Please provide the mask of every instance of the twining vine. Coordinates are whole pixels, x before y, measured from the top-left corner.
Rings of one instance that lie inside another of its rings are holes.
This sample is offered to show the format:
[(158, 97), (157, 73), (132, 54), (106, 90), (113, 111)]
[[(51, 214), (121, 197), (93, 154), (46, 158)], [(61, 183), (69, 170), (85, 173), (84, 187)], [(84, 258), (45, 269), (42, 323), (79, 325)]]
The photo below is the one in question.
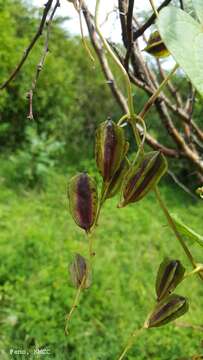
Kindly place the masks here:
[[(175, 221), (163, 200), (158, 186), (159, 182), (168, 169), (167, 161), (162, 151), (150, 151), (146, 152), (144, 146), (147, 135), (147, 128), (145, 122), (145, 117), (147, 113), (159, 97), (164, 87), (169, 84), (171, 78), (178, 68), (177, 64), (153, 93), (140, 112), (136, 113), (133, 98), (131, 80), (128, 73), (129, 60), (132, 48), (131, 44), (134, 39), (144, 33), (145, 29), (159, 16), (159, 11), (163, 6), (167, 6), (170, 1), (165, 1), (158, 10), (154, 0), (149, 0), (154, 13), (147, 21), (145, 25), (136, 32), (132, 33), (130, 24), (132, 21), (134, 0), (130, 4), (127, 21), (128, 35), (130, 45), (127, 50), (124, 65), (120, 60), (118, 55), (103, 36), (98, 20), (100, 0), (96, 0), (94, 23), (96, 33), (108, 54), (116, 65), (125, 83), (127, 98), (127, 104), (126, 111), (118, 121), (106, 120), (97, 129), (95, 139), (95, 156), (97, 168), (102, 178), (102, 185), (99, 193), (95, 180), (86, 173), (77, 173), (68, 183), (68, 195), (70, 212), (77, 225), (85, 231), (89, 246), (89, 260), (77, 253), (69, 267), (72, 284), (77, 288), (73, 304), (66, 317), (65, 332), (69, 335), (69, 327), (71, 318), (78, 305), (80, 296), (83, 290), (91, 286), (93, 261), (95, 255), (93, 239), (98, 223), (102, 208), (107, 200), (120, 193), (119, 209), (142, 200), (149, 192), (154, 191), (158, 203), (166, 218), (168, 224), (183, 250), (193, 269), (189, 273), (179, 260), (166, 257), (160, 264), (157, 274), (155, 287), (157, 298), (155, 305), (140, 329), (136, 329), (130, 337), (124, 349), (118, 359), (122, 360), (133, 345), (136, 337), (149, 328), (163, 326), (183, 315), (188, 311), (189, 304), (188, 299), (181, 295), (175, 294), (174, 291), (181, 282), (196, 274), (203, 280), (203, 265), (197, 263), (186, 243)], [(46, 27), (46, 34), (43, 52), (37, 68), (31, 88), (28, 93), (29, 101), (29, 118), (33, 119), (32, 97), (35, 90), (37, 81), (44, 64), (49, 48), (49, 39), (51, 24), (57, 9), (60, 5), (60, 1), (49, 0), (45, 5), (43, 15), (39, 27), (30, 44), (24, 53), (19, 63), (6, 81), (1, 85), (0, 89), (4, 90), (15, 77), (22, 67), (38, 39)], [(81, 16), (83, 5), (83, 0), (71, 0), (78, 13), (83, 44), (88, 56), (94, 62), (94, 56), (84, 37)], [(162, 52), (167, 50), (157, 31), (150, 39), (147, 50), (153, 54), (159, 48), (158, 52)], [(131, 127), (136, 146), (136, 152), (133, 159), (129, 159), (128, 153), (129, 145), (126, 139), (123, 124)], [(203, 190), (199, 187), (198, 191), (201, 197)]]

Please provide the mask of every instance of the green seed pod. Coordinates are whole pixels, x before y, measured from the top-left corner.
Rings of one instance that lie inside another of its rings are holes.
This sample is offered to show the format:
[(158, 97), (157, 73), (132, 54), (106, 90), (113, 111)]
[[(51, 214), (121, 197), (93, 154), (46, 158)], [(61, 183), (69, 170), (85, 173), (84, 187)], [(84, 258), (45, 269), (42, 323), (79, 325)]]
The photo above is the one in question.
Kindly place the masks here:
[(136, 202), (143, 198), (148, 192), (156, 186), (163, 175), (167, 170), (167, 162), (165, 158), (162, 153), (157, 151), (146, 153), (140, 162), (139, 160), (134, 166), (130, 168), (125, 177), (123, 182), (122, 193), (123, 199), (118, 207), (123, 207), (130, 203)]
[(167, 258), (160, 264), (160, 266), (157, 275), (156, 283), (156, 287), (157, 301), (161, 300), (172, 292), (183, 279), (184, 278), (185, 268), (184, 268), (179, 260), (171, 260)]
[(121, 187), (124, 177), (128, 170), (130, 165), (129, 164), (128, 160), (125, 158), (122, 162), (119, 169), (117, 171), (114, 175), (110, 182), (106, 196), (106, 198), (111, 198), (113, 197), (120, 191)]
[(90, 287), (91, 283), (91, 279), (90, 268), (85, 258), (79, 254), (76, 254), (73, 261), (70, 265), (69, 268), (69, 272), (71, 280), (72, 285), (76, 288), (82, 287), (82, 289), (84, 289)]
[(91, 227), (94, 223), (96, 215), (98, 203), (98, 197), (96, 184), (94, 180), (86, 173), (80, 173), (73, 177), (70, 181), (68, 187), (68, 194), (70, 211), (73, 218), (77, 225), (82, 228), (87, 232), (91, 229)]
[(95, 156), (98, 169), (102, 176), (104, 182), (109, 182), (119, 168), (123, 159), (128, 149), (128, 146), (126, 142), (123, 128), (122, 128), (112, 121), (111, 120), (107, 120), (100, 125), (96, 132)]
[(166, 47), (158, 31), (154, 31), (150, 36), (146, 47), (142, 50), (147, 52), (152, 55), (153, 55), (157, 58), (167, 57), (171, 54), (170, 53)]
[(189, 305), (187, 299), (182, 296), (174, 294), (171, 294), (156, 305), (156, 306), (146, 321), (144, 326), (145, 328), (158, 327), (166, 324), (178, 318), (183, 315), (188, 311)]

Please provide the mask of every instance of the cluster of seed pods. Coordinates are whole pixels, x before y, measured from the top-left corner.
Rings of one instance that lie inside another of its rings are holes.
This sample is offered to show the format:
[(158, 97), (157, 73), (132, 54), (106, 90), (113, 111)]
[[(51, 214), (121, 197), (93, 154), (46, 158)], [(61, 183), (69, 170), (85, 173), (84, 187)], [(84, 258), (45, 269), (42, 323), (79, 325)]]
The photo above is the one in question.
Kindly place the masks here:
[(184, 279), (185, 269), (179, 260), (173, 260), (166, 258), (160, 265), (157, 275), (155, 289), (156, 287), (157, 303), (153, 310), (148, 317), (144, 325), (145, 328), (159, 327), (168, 323), (178, 318), (183, 315), (187, 312), (189, 307), (188, 300), (184, 297), (180, 295), (172, 293), (176, 288), (182, 281)]
[[(154, 151), (139, 155), (135, 163), (128, 160), (127, 156), (129, 145), (126, 139), (124, 129), (111, 120), (107, 120), (100, 125), (96, 131), (95, 156), (97, 167), (103, 181), (100, 196), (98, 196), (97, 184), (94, 179), (85, 172), (78, 174), (69, 180), (68, 193), (70, 212), (76, 224), (83, 229), (87, 234), (91, 232), (94, 227), (97, 223), (101, 207), (105, 201), (120, 192), (120, 201), (118, 205), (119, 208), (124, 207), (131, 203), (134, 203), (140, 200), (155, 188), (161, 178), (167, 170), (167, 163), (165, 158), (162, 153), (158, 151)], [(187, 311), (188, 305), (187, 300), (181, 296), (177, 295), (171, 293), (182, 280), (184, 275), (185, 270), (182, 266), (179, 261), (169, 261), (167, 260), (162, 263), (158, 272), (156, 285), (157, 299), (157, 305), (145, 323), (145, 328), (161, 326), (180, 316)], [(79, 287), (84, 288), (89, 287), (91, 282), (90, 269), (88, 262), (83, 256), (76, 254), (70, 269), (72, 284), (77, 288)]]
[[(113, 121), (107, 120), (100, 125), (96, 132), (95, 154), (96, 162), (98, 170), (101, 175), (103, 180), (102, 191), (102, 196), (100, 196), (100, 201), (104, 202), (105, 200), (114, 196), (121, 190), (121, 201), (118, 206), (123, 207), (131, 203), (139, 201), (155, 187), (167, 169), (167, 162), (163, 155), (157, 151), (149, 152), (142, 156), (135, 164), (131, 164), (127, 158), (127, 154), (129, 145), (126, 140), (124, 130)], [(69, 205), (71, 214), (76, 224), (89, 233), (94, 225), (99, 205), (99, 200), (97, 186), (93, 178), (85, 172), (78, 174), (71, 179), (69, 183), (68, 190)]]

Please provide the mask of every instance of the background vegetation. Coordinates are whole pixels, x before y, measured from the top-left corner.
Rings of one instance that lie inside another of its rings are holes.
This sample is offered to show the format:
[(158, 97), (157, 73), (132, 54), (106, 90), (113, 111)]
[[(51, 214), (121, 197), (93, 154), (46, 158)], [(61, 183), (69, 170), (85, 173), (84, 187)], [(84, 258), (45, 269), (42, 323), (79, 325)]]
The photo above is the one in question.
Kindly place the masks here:
[[(103, 210), (99, 226), (95, 236), (95, 247), (96, 253), (93, 284), (90, 290), (85, 291), (78, 309), (71, 322), (71, 330), (68, 339), (64, 333), (64, 318), (71, 305), (75, 292), (70, 286), (67, 269), (74, 252), (87, 253), (87, 243), (82, 231), (78, 230), (68, 213), (66, 194), (67, 181), (75, 172), (87, 169), (94, 175), (95, 169), (91, 159), (93, 155), (94, 134), (97, 124), (110, 116), (117, 119), (120, 114), (97, 64), (93, 69), (78, 38), (71, 38), (61, 27), (63, 20), (59, 19), (54, 23), (50, 44), (50, 52), (40, 78), (34, 101), (34, 121), (27, 120), (28, 106), (25, 93), (30, 89), (35, 69), (40, 57), (43, 39), (38, 44), (18, 77), (0, 97), (0, 138), (1, 156), (0, 179), (0, 332), (0, 359), (10, 359), (9, 349), (25, 349), (30, 352), (30, 359), (34, 358), (33, 348), (50, 348), (49, 359), (92, 360), (112, 360), (117, 356), (131, 332), (143, 322), (155, 299), (154, 284), (157, 267), (164, 256), (169, 255), (180, 258), (186, 266), (188, 265), (173, 235), (168, 228), (152, 194), (139, 203), (120, 210), (116, 208), (116, 200), (108, 201)], [(194, 354), (202, 354), (202, 321), (203, 291), (198, 277), (194, 277), (192, 281), (183, 283), (179, 292), (189, 296), (191, 304), (190, 312), (179, 321), (160, 329), (151, 330), (140, 338), (128, 356), (128, 360), (137, 359), (175, 360), (191, 359)], [(11, 0), (5, 2), (0, 0), (0, 57), (1, 61), (0, 78), (3, 82), (26, 46), (38, 23), (37, 14), (23, 2)], [(193, 228), (201, 232), (202, 228), (200, 219), (201, 205), (190, 198), (166, 178), (162, 183), (162, 190), (170, 209)], [(156, 115), (152, 113), (151, 131), (161, 136)], [(193, 251), (202, 262), (202, 254), (194, 244)], [(134, 99), (141, 104), (145, 101), (138, 92)], [(184, 171), (184, 164), (175, 163), (175, 167)], [(196, 110), (199, 118), (202, 110), (199, 103)]]

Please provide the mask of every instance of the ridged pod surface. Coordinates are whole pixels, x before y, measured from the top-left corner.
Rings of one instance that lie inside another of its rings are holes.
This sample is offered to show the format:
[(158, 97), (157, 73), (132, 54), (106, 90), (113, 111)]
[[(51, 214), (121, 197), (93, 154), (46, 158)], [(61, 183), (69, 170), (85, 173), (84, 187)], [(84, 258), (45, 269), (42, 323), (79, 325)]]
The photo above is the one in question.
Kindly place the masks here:
[(166, 47), (158, 31), (154, 31), (150, 36), (146, 46), (143, 50), (154, 56), (158, 58), (170, 56), (170, 53)]
[(172, 294), (167, 297), (157, 304), (145, 323), (144, 327), (147, 328), (155, 327), (159, 327), (164, 325), (176, 319), (185, 314), (188, 310), (189, 306), (188, 302), (186, 298), (182, 296), (174, 294)]
[(136, 202), (140, 200), (151, 190), (157, 185), (160, 179), (167, 170), (167, 162), (165, 158), (162, 153), (157, 151), (146, 153), (140, 162), (139, 160), (136, 165), (132, 166), (126, 174), (123, 182), (122, 191), (122, 195), (123, 199), (119, 205), (119, 207), (123, 207), (130, 203)]
[(96, 183), (88, 174), (84, 172), (85, 173), (80, 173), (72, 178), (71, 179), (68, 185), (68, 194), (70, 211), (73, 218), (77, 225), (83, 229), (88, 232), (91, 228), (94, 223), (96, 215), (98, 203), (98, 197)]
[(120, 191), (124, 177), (128, 170), (130, 165), (127, 159), (124, 159), (121, 164), (120, 167), (114, 175), (110, 182), (107, 193), (106, 198), (111, 198), (113, 197)]
[(90, 287), (91, 283), (90, 269), (88, 264), (85, 258), (79, 254), (76, 254), (72, 263), (70, 264), (69, 269), (70, 276), (72, 285), (77, 288), (81, 287), (84, 289)]
[(172, 292), (183, 279), (184, 277), (185, 269), (179, 260), (173, 260), (166, 258), (160, 265), (157, 275), (156, 283), (156, 287), (157, 301), (161, 300)]
[(108, 120), (101, 124), (98, 128), (96, 132), (95, 155), (98, 169), (103, 178), (103, 182), (109, 182), (112, 178), (119, 168), (128, 148), (128, 145), (125, 139), (124, 129), (122, 128), (112, 121)]

